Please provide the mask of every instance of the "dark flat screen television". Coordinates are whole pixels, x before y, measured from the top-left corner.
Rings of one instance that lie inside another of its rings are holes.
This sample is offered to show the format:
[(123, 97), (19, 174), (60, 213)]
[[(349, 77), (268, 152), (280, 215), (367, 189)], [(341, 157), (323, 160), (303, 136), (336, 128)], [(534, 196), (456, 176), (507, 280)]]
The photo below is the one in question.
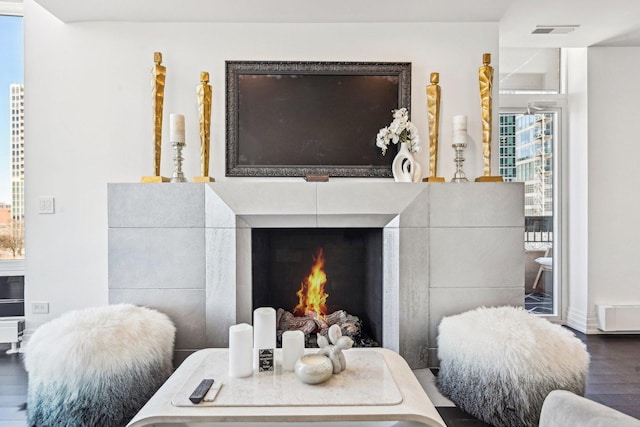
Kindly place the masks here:
[(410, 106), (411, 63), (355, 62), (285, 62), (263, 61), (226, 61), (226, 176), (248, 176), (303, 177), (311, 175), (325, 175), (339, 177), (392, 177), (391, 166), (394, 154), (390, 152), (383, 156), (375, 143), (378, 131), (392, 122), (392, 110)]

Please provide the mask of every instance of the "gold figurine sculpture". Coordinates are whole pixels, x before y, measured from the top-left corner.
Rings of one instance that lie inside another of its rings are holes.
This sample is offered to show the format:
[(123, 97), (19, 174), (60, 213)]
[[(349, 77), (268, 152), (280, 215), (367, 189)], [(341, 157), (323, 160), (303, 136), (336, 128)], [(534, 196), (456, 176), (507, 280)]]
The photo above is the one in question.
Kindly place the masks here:
[(161, 64), (162, 60), (162, 56), (161, 52), (154, 52), (154, 66), (151, 72), (152, 76), (152, 98), (154, 157), (154, 176), (146, 176), (142, 178), (142, 182), (169, 182), (168, 178), (160, 176), (161, 151), (162, 129), (163, 115), (164, 93), (166, 74), (166, 67)]
[(426, 86), (427, 106), (429, 129), (429, 177), (423, 178), (423, 182), (445, 182), (444, 177), (437, 177), (438, 143), (440, 116), (440, 110), (441, 88), (439, 85), (439, 73), (433, 72), (430, 76), (430, 85)]
[(209, 163), (210, 141), (211, 118), (212, 98), (212, 87), (209, 83), (209, 72), (201, 72), (200, 77), (201, 83), (196, 87), (199, 118), (199, 131), (201, 143), (201, 176), (193, 178), (193, 182), (214, 182), (213, 178), (209, 177)]
[(476, 178), (476, 182), (503, 182), (502, 176), (491, 176), (491, 150), (492, 128), (492, 92), (494, 69), (490, 64), (491, 60), (491, 53), (483, 53), (483, 65), (478, 69), (481, 105), (482, 125), (482, 132), (483, 172), (481, 177)]

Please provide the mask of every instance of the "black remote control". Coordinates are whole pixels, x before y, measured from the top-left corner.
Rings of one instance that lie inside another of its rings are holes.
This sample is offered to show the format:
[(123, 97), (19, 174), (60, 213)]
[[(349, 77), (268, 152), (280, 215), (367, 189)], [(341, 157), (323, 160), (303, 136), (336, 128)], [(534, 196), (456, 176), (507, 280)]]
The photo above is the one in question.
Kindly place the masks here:
[(193, 404), (199, 404), (203, 399), (213, 384), (215, 379), (203, 379), (190, 396), (189, 399)]

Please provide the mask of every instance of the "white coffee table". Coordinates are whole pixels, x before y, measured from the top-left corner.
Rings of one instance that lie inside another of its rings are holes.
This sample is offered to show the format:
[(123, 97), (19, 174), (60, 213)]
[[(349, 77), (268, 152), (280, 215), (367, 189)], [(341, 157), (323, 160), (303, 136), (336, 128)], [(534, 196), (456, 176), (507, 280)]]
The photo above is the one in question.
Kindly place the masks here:
[[(326, 426), (415, 426), (422, 425), (444, 427), (445, 424), (404, 359), (393, 351), (381, 348), (351, 349), (345, 352), (347, 359), (347, 369), (323, 384), (312, 386), (299, 382), (292, 372), (281, 372), (280, 350), (276, 351), (277, 370), (273, 373), (255, 372), (253, 376), (243, 379), (228, 378), (228, 349), (211, 348), (198, 351), (187, 358), (183, 363), (129, 423), (128, 427), (156, 425), (169, 426), (201, 426), (208, 425), (259, 426), (263, 427), (285, 423), (292, 425), (308, 424), (315, 427)], [(223, 384), (214, 402), (192, 405), (187, 397), (203, 377), (212, 377)], [(307, 353), (318, 351), (308, 348)]]

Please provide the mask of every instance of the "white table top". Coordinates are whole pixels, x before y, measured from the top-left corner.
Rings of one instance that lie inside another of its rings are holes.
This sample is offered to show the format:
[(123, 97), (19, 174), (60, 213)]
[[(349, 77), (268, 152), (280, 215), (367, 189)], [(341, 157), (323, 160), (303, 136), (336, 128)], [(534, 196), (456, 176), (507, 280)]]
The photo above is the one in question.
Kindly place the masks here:
[[(187, 358), (183, 363), (131, 421), (127, 427), (146, 426), (160, 424), (183, 423), (202, 426), (211, 423), (265, 423), (291, 422), (298, 423), (317, 423), (322, 422), (326, 425), (344, 425), (348, 421), (350, 425), (423, 425), (444, 427), (445, 424), (404, 359), (395, 352), (381, 348), (356, 348), (345, 351), (348, 369), (334, 376), (325, 383), (313, 386), (301, 383), (292, 372), (282, 372), (279, 362), (275, 373), (254, 372), (253, 376), (242, 379), (228, 378), (228, 349), (212, 349), (199, 350)], [(224, 384), (214, 402), (191, 405), (186, 398), (204, 376), (213, 377)], [(276, 352), (276, 362), (280, 360), (281, 354), (279, 348)], [(395, 424), (394, 421), (407, 422)], [(306, 352), (315, 352), (314, 348)]]

